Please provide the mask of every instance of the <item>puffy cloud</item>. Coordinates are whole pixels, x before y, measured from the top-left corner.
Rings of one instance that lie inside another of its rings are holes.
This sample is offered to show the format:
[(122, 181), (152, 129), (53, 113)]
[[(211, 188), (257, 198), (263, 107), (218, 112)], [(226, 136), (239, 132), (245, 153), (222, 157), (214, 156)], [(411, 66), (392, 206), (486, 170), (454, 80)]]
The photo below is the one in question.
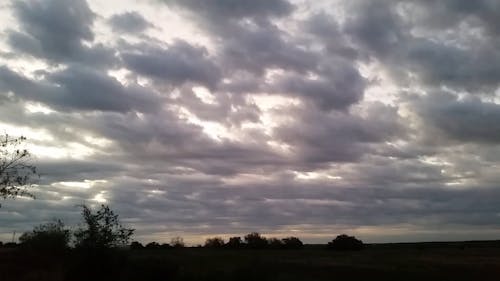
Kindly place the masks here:
[(402, 137), (403, 132), (398, 115), (394, 108), (390, 108), (382, 105), (374, 105), (364, 117), (341, 112), (332, 112), (327, 114), (309, 109), (293, 112), (294, 119), (280, 127), (276, 128), (275, 134), (276, 138), (292, 146), (292, 151), (296, 151), (296, 161), (303, 161), (312, 163), (355, 162), (360, 160), (363, 155), (371, 151), (370, 143), (380, 143), (390, 140), (395, 137)]
[(71, 56), (72, 52), (79, 49), (83, 40), (88, 41), (93, 41), (94, 35), (91, 28), (95, 15), (90, 9), (84, 0), (73, 1), (71, 5), (59, 0), (53, 0), (49, 1), (28, 1), (30, 2), (18, 1), (14, 2), (14, 10), (21, 25), (28, 35), (41, 44), (42, 50), (55, 57), (64, 56)]
[(60, 110), (79, 110), (120, 111), (125, 112), (135, 109), (141, 111), (155, 111), (158, 107), (157, 98), (154, 92), (150, 90), (134, 84), (124, 86), (115, 79), (100, 71), (94, 70), (84, 67), (71, 67), (60, 71), (44, 74), (46, 79), (39, 81), (28, 78), (3, 66), (0, 70), (2, 74), (0, 80), (0, 89), (4, 92), (12, 92), (16, 94), (16, 97), (29, 101), (37, 101)]
[(127, 49), (121, 53), (121, 57), (126, 67), (139, 74), (164, 82), (169, 82), (175, 85), (179, 85), (188, 82), (198, 82), (211, 88), (215, 88), (221, 77), (217, 66), (211, 60), (206, 49), (202, 47), (193, 46), (184, 41), (177, 41), (172, 44), (164, 48), (155, 46), (138, 46)]
[(92, 27), (96, 15), (89, 7), (85, 0), (75, 0), (69, 6), (66, 1), (54, 0), (48, 1), (14, 1), (12, 7), (20, 26), (21, 30), (17, 31), (11, 29), (6, 31), (8, 44), (16, 51), (25, 54), (57, 63), (79, 62), (95, 66), (102, 65), (111, 65), (115, 63), (114, 52), (101, 44), (88, 45), (93, 42), (95, 37)]
[(175, 5), (186, 8), (207, 18), (214, 21), (230, 19), (251, 18), (282, 16), (285, 16), (289, 14), (293, 11), (293, 5), (287, 1), (281, 0), (275, 0), (271, 1), (259, 0), (255, 1), (247, 0), (230, 1), (224, 0), (211, 0), (207, 1), (193, 0), (184, 1), (170, 0), (164, 0), (164, 2), (171, 5)]
[(420, 100), (417, 104), (420, 111), (420, 116), (425, 120), (428, 125), (438, 129), (442, 133), (451, 139), (463, 142), (490, 143), (500, 143), (500, 138), (499, 130), (500, 105), (496, 103), (482, 101), (476, 97), (469, 97), (459, 100), (451, 94), (437, 93)]

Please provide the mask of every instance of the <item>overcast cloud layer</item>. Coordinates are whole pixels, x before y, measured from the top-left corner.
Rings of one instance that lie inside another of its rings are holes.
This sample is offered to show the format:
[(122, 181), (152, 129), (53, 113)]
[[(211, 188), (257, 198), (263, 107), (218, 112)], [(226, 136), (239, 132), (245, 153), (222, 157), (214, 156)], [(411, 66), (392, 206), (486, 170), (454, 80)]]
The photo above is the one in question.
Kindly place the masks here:
[(41, 176), (33, 191), (37, 198), (2, 201), (0, 212), (0, 238), (7, 241), (13, 231), (21, 232), (53, 218), (62, 218), (69, 224), (79, 223), (79, 204), (109, 204), (126, 223), (137, 229), (136, 238), (141, 241), (168, 241), (175, 236), (183, 236), (189, 243), (200, 243), (208, 236), (242, 235), (255, 230), (269, 236), (297, 235), (307, 242), (324, 242), (343, 232), (374, 242), (430, 240), (491, 239), (500, 237), (500, 34), (500, 2), (487, 0), (401, 1), (172, 0), (156, 1), (104, 1), (29, 0), (0, 4), (0, 129), (12, 135), (26, 135)]

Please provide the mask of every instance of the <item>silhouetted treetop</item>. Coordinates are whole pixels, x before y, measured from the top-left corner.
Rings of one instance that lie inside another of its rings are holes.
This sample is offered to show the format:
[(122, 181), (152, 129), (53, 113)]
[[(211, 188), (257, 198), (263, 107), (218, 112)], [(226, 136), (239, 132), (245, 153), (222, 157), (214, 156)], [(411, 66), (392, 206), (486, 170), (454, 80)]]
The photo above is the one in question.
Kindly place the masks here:
[(282, 238), (283, 248), (288, 249), (299, 249), (303, 247), (303, 243), (302, 242), (299, 238), (295, 237)]
[(82, 216), (84, 221), (84, 225), (75, 231), (75, 247), (92, 248), (109, 248), (127, 245), (135, 229), (124, 228), (120, 223), (116, 214), (107, 206), (101, 205), (100, 209), (94, 212), (87, 206), (83, 205), (82, 208)]
[(248, 248), (255, 249), (262, 249), (267, 247), (268, 246), (268, 242), (266, 238), (261, 236), (260, 234), (256, 232), (251, 232), (253, 233), (247, 234), (244, 238)]
[(215, 238), (210, 238), (206, 239), (204, 246), (204, 247), (209, 248), (221, 248), (225, 246), (224, 241), (222, 238), (218, 237), (213, 237)]
[(27, 139), (24, 137), (13, 138), (6, 134), (5, 136), (0, 137), (0, 197), (4, 198), (22, 196), (28, 196), (32, 197), (34, 196), (25, 189), (31, 184), (33, 177), (37, 174), (35, 166), (31, 164), (31, 155), (28, 150), (21, 148), (21, 144)]
[(239, 248), (243, 247), (244, 244), (241, 238), (242, 237), (230, 237), (228, 241), (225, 246), (229, 248)]
[(363, 249), (364, 245), (362, 241), (357, 239), (353, 236), (349, 236), (345, 234), (340, 234), (342, 235), (338, 235), (335, 239), (328, 243), (327, 247), (330, 249), (344, 251), (354, 250), (358, 250)]

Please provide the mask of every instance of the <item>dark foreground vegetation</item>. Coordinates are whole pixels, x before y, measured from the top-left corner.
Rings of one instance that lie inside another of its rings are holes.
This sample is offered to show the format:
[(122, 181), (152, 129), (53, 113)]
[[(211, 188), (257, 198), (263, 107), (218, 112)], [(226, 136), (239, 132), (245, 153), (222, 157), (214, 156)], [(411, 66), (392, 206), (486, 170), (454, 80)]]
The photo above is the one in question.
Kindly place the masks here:
[(326, 249), (326, 245), (306, 245), (301, 249), (285, 250), (275, 249), (183, 248), (147, 249), (136, 250), (124, 249), (105, 249), (95, 250), (69, 249), (63, 252), (41, 251), (30, 251), (21, 247), (0, 249), (0, 280), (38, 280), (43, 281), (76, 280), (212, 280), (499, 280), (500, 272), (500, 242), (487, 242), (391, 244), (367, 245), (362, 251), (339, 251)]

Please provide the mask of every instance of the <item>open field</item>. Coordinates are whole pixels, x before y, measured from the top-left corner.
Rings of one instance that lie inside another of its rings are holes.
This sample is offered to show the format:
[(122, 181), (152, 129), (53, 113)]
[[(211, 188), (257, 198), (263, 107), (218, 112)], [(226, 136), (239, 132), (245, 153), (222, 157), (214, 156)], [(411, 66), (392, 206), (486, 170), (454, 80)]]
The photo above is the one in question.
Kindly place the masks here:
[(390, 244), (370, 245), (362, 251), (348, 252), (335, 252), (326, 250), (319, 246), (308, 246), (300, 250), (243, 250), (188, 248), (183, 249), (123, 251), (97, 254), (70, 252), (59, 256), (37, 253), (27, 253), (17, 249), (3, 249), (0, 253), (0, 280), (48, 280), (52, 281), (63, 280), (500, 280), (500, 248), (497, 242), (465, 243), (450, 243)]

